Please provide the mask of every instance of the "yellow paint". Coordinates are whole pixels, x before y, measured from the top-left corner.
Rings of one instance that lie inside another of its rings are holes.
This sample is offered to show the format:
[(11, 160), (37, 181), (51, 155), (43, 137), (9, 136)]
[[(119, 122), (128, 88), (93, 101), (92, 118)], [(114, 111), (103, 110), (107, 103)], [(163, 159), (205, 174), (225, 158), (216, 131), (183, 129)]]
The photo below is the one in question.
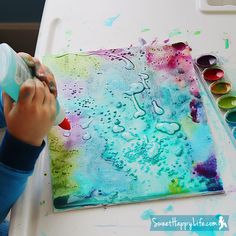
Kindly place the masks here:
[(50, 150), (51, 169), (53, 170), (51, 174), (52, 174), (52, 179), (53, 191), (54, 198), (61, 196), (67, 195), (74, 192), (79, 189), (79, 187), (77, 183), (73, 180), (73, 176), (72, 175), (74, 170), (77, 169), (76, 159), (77, 159), (79, 155), (79, 151), (75, 150), (71, 150), (69, 151), (64, 147), (63, 142), (60, 137), (56, 127), (54, 127), (50, 133), (48, 137), (48, 139)]

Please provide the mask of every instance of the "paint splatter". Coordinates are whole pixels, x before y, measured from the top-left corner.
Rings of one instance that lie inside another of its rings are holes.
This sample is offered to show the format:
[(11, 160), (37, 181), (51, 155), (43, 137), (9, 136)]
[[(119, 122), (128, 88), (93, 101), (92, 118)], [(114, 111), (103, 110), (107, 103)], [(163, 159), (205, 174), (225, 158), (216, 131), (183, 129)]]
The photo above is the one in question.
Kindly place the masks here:
[(199, 123), (203, 117), (205, 118), (203, 110), (203, 105), (201, 101), (196, 99), (193, 99), (190, 103), (189, 105), (190, 107), (191, 112), (190, 113), (191, 116), (193, 121), (197, 123)]
[(195, 31), (194, 34), (195, 36), (199, 36), (201, 33), (201, 31), (199, 30), (197, 31)]
[(172, 209), (174, 209), (172, 205), (169, 205), (165, 210), (165, 212), (170, 212), (174, 210)]
[(140, 31), (142, 32), (147, 32), (151, 30), (149, 28), (145, 28)]
[(106, 25), (104, 26), (111, 27), (112, 27), (114, 22), (120, 17), (120, 14), (116, 15), (117, 16), (107, 18), (104, 23)]
[(139, 38), (139, 42), (141, 46), (145, 46), (143, 45), (147, 44), (146, 40), (142, 38)]
[(156, 215), (156, 214), (152, 209), (148, 209), (144, 211), (141, 215), (141, 219), (145, 220), (149, 220), (152, 215)]
[(86, 53), (58, 55), (45, 57), (44, 61), (54, 72), (56, 77), (60, 78), (59, 88), (61, 92), (59, 100), (62, 106), (66, 109), (68, 118), (73, 128), (69, 137), (65, 137), (62, 130), (54, 126), (50, 132), (49, 139), (54, 208), (58, 210), (65, 210), (87, 206), (105, 205), (149, 200), (155, 198), (187, 196), (217, 191), (223, 188), (221, 180), (217, 171), (217, 177), (207, 178), (213, 175), (211, 169), (207, 170), (207, 165), (212, 165), (212, 162), (207, 162), (208, 157), (215, 154), (212, 136), (209, 127), (206, 123), (204, 109), (200, 109), (196, 101), (189, 105), (194, 99), (200, 102), (199, 90), (194, 71), (190, 47), (183, 42), (161, 46), (154, 42), (150, 45), (145, 45), (137, 47), (92, 51)]
[(225, 38), (225, 49), (229, 49), (229, 45), (230, 45), (228, 37), (226, 40)]
[(167, 43), (171, 40), (169, 39), (165, 39), (163, 42), (166, 44)]
[(178, 29), (173, 29), (169, 34), (169, 38), (171, 38), (182, 34), (182, 32)]
[(216, 172), (217, 166), (217, 164), (215, 155), (210, 155), (210, 156), (206, 161), (202, 163), (198, 163), (194, 169), (198, 175), (203, 176), (207, 178), (213, 178), (217, 176), (217, 170)]

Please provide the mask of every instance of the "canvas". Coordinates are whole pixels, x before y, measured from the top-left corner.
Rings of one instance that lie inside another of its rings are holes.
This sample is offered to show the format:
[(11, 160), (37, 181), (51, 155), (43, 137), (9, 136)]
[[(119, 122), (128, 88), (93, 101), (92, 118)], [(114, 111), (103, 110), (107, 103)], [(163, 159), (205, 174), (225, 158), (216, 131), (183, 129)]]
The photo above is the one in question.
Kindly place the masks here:
[(48, 65), (57, 79), (60, 103), (65, 109), (72, 126), (71, 132), (66, 132), (59, 127), (53, 127), (49, 137), (53, 199), (55, 210), (63, 210), (112, 204), (131, 203), (166, 198), (191, 196), (223, 192), (223, 185), (217, 165), (217, 155), (201, 97), (193, 66), (190, 47), (183, 42), (170, 45), (159, 45), (155, 43), (140, 47), (92, 51), (85, 53), (45, 56), (44, 63)]

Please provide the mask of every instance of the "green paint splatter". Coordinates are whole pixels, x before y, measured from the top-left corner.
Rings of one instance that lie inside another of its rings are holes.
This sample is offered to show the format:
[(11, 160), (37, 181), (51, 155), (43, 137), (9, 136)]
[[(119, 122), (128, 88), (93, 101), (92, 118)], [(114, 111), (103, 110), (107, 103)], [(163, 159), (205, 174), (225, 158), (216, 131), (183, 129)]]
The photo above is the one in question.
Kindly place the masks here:
[(68, 30), (64, 33), (68, 36), (71, 36), (72, 35), (72, 31)]
[(225, 49), (229, 49), (229, 39), (225, 39)]
[[(78, 76), (83, 79), (87, 79), (90, 72), (87, 65), (91, 63), (91, 68), (95, 68), (93, 69), (98, 71), (101, 65), (100, 61), (98, 57), (90, 56), (87, 55), (89, 54), (83, 53), (82, 52), (78, 54), (66, 54), (55, 56), (45, 56), (43, 59), (43, 63), (48, 65), (50, 67), (58, 69), (58, 72), (62, 73), (70, 73), (70, 75), (74, 75)], [(75, 66), (75, 65), (81, 65), (76, 67)]]
[(141, 218), (144, 220), (149, 220), (151, 216), (157, 214), (151, 209), (147, 209), (149, 210), (145, 210), (141, 215)]
[(189, 192), (189, 190), (185, 189), (180, 185), (180, 180), (179, 182), (178, 178), (174, 179), (172, 179), (172, 180), (168, 187), (170, 192), (170, 193), (175, 194), (177, 194)]
[(169, 34), (169, 38), (177, 36), (182, 34), (182, 33), (179, 29), (176, 29), (172, 30)]
[(140, 31), (142, 32), (147, 32), (151, 30), (149, 28), (145, 28)]
[(201, 33), (201, 31), (195, 31), (194, 34), (195, 36), (199, 36)]
[(72, 193), (79, 189), (79, 187), (75, 180), (74, 180), (72, 175), (74, 170), (77, 168), (75, 162), (79, 155), (79, 151), (77, 150), (69, 150), (65, 148), (63, 142), (59, 137), (60, 136), (56, 133), (56, 129), (52, 129), (50, 133), (48, 138), (49, 142), (50, 150), (51, 165), (52, 171), (52, 176), (53, 194), (54, 198), (55, 198), (67, 195)]

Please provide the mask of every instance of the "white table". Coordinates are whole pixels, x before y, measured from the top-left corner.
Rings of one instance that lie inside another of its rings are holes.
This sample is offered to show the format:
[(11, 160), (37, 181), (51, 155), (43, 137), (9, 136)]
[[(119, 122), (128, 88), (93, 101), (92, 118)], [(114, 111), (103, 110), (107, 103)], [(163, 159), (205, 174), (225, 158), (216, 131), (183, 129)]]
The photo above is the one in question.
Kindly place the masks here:
[[(188, 41), (193, 49), (193, 57), (208, 52), (213, 52), (219, 55), (224, 61), (227, 73), (236, 83), (236, 33), (236, 16), (232, 13), (209, 14), (201, 12), (194, 0), (85, 0), (47, 0), (45, 6), (37, 45), (36, 56), (41, 58), (46, 54), (93, 50), (103, 48), (127, 47), (131, 45), (140, 45), (140, 38), (144, 38), (148, 43), (156, 38), (160, 42), (168, 38), (172, 42), (181, 40)], [(150, 221), (141, 219), (146, 210), (150, 209), (157, 214), (207, 214), (211, 215), (222, 214), (229, 215), (230, 231), (224, 235), (236, 235), (236, 151), (230, 143), (216, 117), (213, 116), (212, 128), (213, 128), (220, 154), (219, 165), (224, 179), (226, 194), (220, 195), (171, 200), (166, 200), (116, 206), (79, 210), (61, 213), (53, 213), (52, 204), (48, 151), (43, 152), (25, 192), (15, 206), (12, 212), (10, 232), (10, 236), (71, 236), (75, 235), (90, 236), (101, 235), (106, 236), (117, 235), (121, 236), (132, 235), (140, 236), (147, 235), (190, 235), (190, 233), (178, 232), (173, 233), (161, 232), (150, 232)], [(227, 49), (224, 42), (227, 37), (229, 41), (229, 48)], [(215, 235), (208, 233), (202, 234), (196, 232), (191, 235)], [(111, 25), (111, 17), (117, 17)], [(212, 111), (209, 105), (207, 110)]]

